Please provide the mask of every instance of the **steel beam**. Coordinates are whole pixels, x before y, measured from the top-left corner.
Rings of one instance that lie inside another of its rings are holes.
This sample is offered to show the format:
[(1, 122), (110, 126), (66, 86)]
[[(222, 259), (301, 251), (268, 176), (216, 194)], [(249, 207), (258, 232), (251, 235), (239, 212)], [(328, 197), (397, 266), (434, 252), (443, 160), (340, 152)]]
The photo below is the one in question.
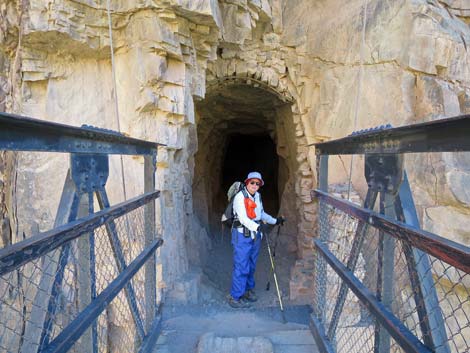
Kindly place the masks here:
[[(77, 263), (76, 274), (77, 278), (76, 285), (76, 303), (79, 311), (83, 310), (92, 303), (93, 299), (92, 289), (93, 285), (91, 275), (91, 257), (92, 249), (90, 239), (90, 233), (88, 232), (79, 237), (78, 236), (76, 243), (76, 259)], [(98, 353), (94, 350), (93, 326), (82, 334), (80, 341), (77, 344), (77, 351), (80, 352)], [(88, 207), (88, 198), (86, 194), (82, 194), (81, 197), (79, 215), (86, 215)], [(69, 241), (65, 246), (72, 245)], [(60, 292), (62, 289), (60, 286), (59, 288)]]
[[(377, 274), (376, 298), (391, 311), (394, 297), (394, 272), (396, 239), (383, 231), (379, 231), (378, 259)], [(379, 322), (376, 322), (375, 331), (374, 352), (379, 353), (389, 353), (391, 346), (390, 334), (382, 326)], [(392, 219), (397, 218), (393, 207), (396, 197), (387, 192), (380, 192), (380, 213)]]
[[(406, 260), (410, 281), (412, 285), (414, 299), (416, 304), (419, 321), (424, 343), (431, 348), (437, 353), (450, 353), (450, 349), (447, 335), (445, 327), (445, 320), (440, 305), (432, 273), (432, 266), (428, 254), (412, 247), (406, 242), (402, 242), (402, 245)], [(404, 180), (400, 188), (398, 198), (395, 204), (396, 212), (399, 220), (415, 227), (420, 228), (420, 226), (407, 176), (405, 171), (404, 176)]]
[[(89, 262), (90, 269), (91, 291), (91, 301), (94, 301), (97, 296), (96, 279), (96, 258), (95, 237), (94, 230), (91, 230), (89, 234), (90, 254), (90, 264)], [(92, 333), (93, 353), (98, 353), (98, 327), (96, 319), (92, 326)], [(94, 214), (94, 203), (93, 192), (88, 192), (88, 211), (89, 215)]]
[(29, 151), (76, 153), (112, 154), (133, 155), (151, 155), (156, 153), (157, 149), (161, 144), (150, 142), (143, 140), (127, 137), (119, 133), (110, 130), (100, 129), (92, 127), (77, 127), (61, 124), (0, 112), (0, 150)]
[[(157, 283), (156, 274), (156, 259), (153, 255), (147, 262), (145, 266), (145, 318), (147, 333), (151, 328), (151, 326), (156, 314), (157, 297), (156, 292)], [(156, 226), (155, 203), (154, 201), (147, 203), (144, 207), (144, 223), (145, 247), (149, 246), (154, 240), (156, 236)], [(144, 156), (144, 192), (151, 192), (155, 190), (156, 155)]]
[[(321, 322), (325, 322), (326, 293), (327, 285), (327, 271), (326, 264), (323, 258), (317, 255), (315, 263), (315, 281), (317, 288), (316, 293), (317, 297), (315, 301), (316, 305), (314, 309), (317, 316)], [(317, 168), (318, 188), (327, 193), (328, 191), (328, 156), (323, 156), (317, 157)], [(328, 241), (329, 237), (329, 224), (320, 225), (319, 234), (322, 241)], [(319, 219), (328, 219), (328, 212), (325, 203), (319, 201)]]
[(470, 274), (470, 247), (458, 243), (440, 236), (386, 217), (370, 210), (365, 209), (351, 202), (330, 195), (318, 189), (312, 191), (312, 195), (325, 201), (329, 204), (358, 219), (368, 223), (378, 229), (382, 230), (395, 238), (408, 242), (412, 246), (425, 252), (465, 272)]
[(339, 139), (321, 143), (314, 144), (317, 154), (322, 155), (330, 155), (373, 154), (406, 153), (429, 152), (447, 152), (470, 151), (470, 114), (456, 117), (400, 127), (361, 133)]
[(38, 234), (0, 250), (0, 275), (13, 271), (22, 265), (46, 254), (83, 234), (88, 233), (92, 230), (145, 204), (159, 197), (160, 191), (154, 191), (142, 195), (129, 200), (76, 221), (67, 224), (43, 233)]

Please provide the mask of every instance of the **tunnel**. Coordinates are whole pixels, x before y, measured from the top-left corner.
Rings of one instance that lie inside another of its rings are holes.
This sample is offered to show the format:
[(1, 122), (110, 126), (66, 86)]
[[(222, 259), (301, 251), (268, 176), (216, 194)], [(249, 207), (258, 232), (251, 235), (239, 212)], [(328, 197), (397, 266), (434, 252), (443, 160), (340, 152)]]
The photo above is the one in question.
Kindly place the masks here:
[(222, 190), (221, 200), (214, 200), (214, 203), (221, 203), (222, 207), (226, 199), (223, 194), (223, 190), (228, 190), (234, 181), (244, 181), (248, 173), (252, 171), (256, 171), (260, 172), (265, 183), (261, 190), (264, 209), (269, 214), (274, 216), (278, 214), (279, 208), (279, 199), (277, 183), (278, 177), (278, 157), (276, 153), (276, 147), (274, 142), (268, 134), (255, 134), (253, 135), (237, 133), (227, 137), (225, 152), (222, 162), (222, 167), (221, 192)]
[[(294, 187), (295, 158), (289, 158), (288, 150), (295, 143), (285, 135), (284, 130), (293, 131), (290, 127), (292, 116), (290, 105), (268, 90), (258, 87), (232, 84), (219, 86), (208, 91), (204, 99), (196, 103), (197, 151), (194, 157), (193, 200), (193, 211), (198, 222), (206, 231), (210, 240), (210, 252), (202, 266), (204, 271), (218, 290), (228, 292), (230, 284), (231, 259), (230, 230), (223, 227), (221, 217), (228, 202), (227, 191), (234, 181), (244, 181), (249, 172), (256, 171), (261, 173), (265, 184), (260, 190), (265, 211), (274, 217), (288, 214), (289, 225), (280, 229), (273, 227), (270, 235), (274, 246), (278, 247), (278, 262), (282, 264), (281, 281), (288, 292), (290, 276), (290, 269), (297, 258), (297, 214)], [(262, 282), (269, 279), (270, 271), (266, 248), (260, 256), (257, 273)], [(200, 246), (208, 246), (202, 241)]]

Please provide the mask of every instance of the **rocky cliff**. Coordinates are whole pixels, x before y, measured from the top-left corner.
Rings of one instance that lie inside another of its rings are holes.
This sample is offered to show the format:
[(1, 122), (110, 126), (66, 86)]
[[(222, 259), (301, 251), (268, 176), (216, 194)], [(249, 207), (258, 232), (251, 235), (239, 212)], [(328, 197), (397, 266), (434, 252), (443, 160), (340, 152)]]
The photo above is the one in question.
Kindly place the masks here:
[[(192, 301), (200, 279), (197, 273), (187, 276), (191, 263), (202, 264), (210, 243), (212, 217), (219, 217), (213, 195), (222, 191), (209, 188), (220, 180), (221, 164), (228, 135), (246, 127), (245, 132), (265, 132), (274, 139), (279, 159), (279, 210), (293, 221), (284, 232), (283, 241), (298, 260), (292, 270), (290, 294), (294, 298), (308, 298), (312, 284), (309, 272), (312, 268), (312, 241), (316, 211), (309, 192), (315, 184), (315, 153), (310, 144), (346, 135), (355, 130), (390, 123), (395, 126), (470, 113), (470, 65), (467, 46), (470, 42), (470, 7), (466, 1), (434, 0), (367, 1), (255, 0), (162, 0), (109, 1), (99, 0), (5, 0), (0, 5), (0, 109), (32, 117), (76, 125), (89, 124), (121, 131), (132, 136), (166, 144), (159, 151), (157, 167), (157, 186), (162, 192), (157, 218), (160, 232), (166, 241), (161, 264), (163, 271), (160, 289), (177, 300)], [(52, 226), (64, 176), (65, 156), (23, 153), (16, 156), (2, 153), (0, 157), (0, 215), (2, 223), (2, 246)], [(470, 245), (470, 195), (466, 187), (470, 182), (470, 161), (467, 155), (432, 154), (423, 158), (409, 157), (407, 164), (424, 227)], [(142, 192), (143, 160), (126, 157), (127, 198)], [(349, 177), (349, 158), (332, 158), (331, 183), (345, 183)], [(123, 199), (118, 159), (112, 159), (111, 170), (115, 172), (108, 185), (111, 201), (115, 203)], [(353, 187), (363, 196), (365, 188), (361, 160), (357, 158), (352, 171)], [(444, 225), (440, 220), (444, 213), (448, 220)]]

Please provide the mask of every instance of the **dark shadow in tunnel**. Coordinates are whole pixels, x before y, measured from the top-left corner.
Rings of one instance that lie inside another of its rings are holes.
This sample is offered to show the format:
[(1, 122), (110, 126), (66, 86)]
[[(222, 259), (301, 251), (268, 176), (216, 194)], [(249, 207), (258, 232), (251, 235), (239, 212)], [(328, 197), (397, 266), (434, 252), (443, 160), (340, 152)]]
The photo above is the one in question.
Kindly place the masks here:
[[(214, 205), (227, 205), (227, 199), (226, 192), (234, 181), (244, 181), (248, 173), (252, 171), (257, 171), (261, 173), (265, 184), (260, 190), (265, 211), (273, 217), (277, 216), (280, 205), (280, 201), (278, 185), (280, 163), (275, 143), (268, 133), (246, 133), (236, 132), (227, 136), (221, 161), (221, 184), (220, 192), (212, 196)], [(224, 297), (230, 291), (233, 261), (233, 248), (231, 244), (231, 230), (227, 227), (220, 228), (220, 221), (218, 221), (218, 229), (214, 229), (214, 241), (206, 263), (203, 267), (205, 277), (211, 285), (211, 288), (219, 291), (219, 299)], [(272, 307), (277, 308), (277, 298), (274, 284), (269, 292), (266, 288), (268, 281), (273, 281), (266, 243), (263, 238), (258, 259), (257, 268), (255, 273), (256, 291), (259, 299), (255, 306), (259, 308)], [(287, 257), (282, 253), (282, 249), (278, 249), (279, 254), (275, 261), (279, 264), (278, 275), (280, 286), (284, 292), (288, 294), (290, 269), (292, 265), (292, 258)], [(278, 242), (279, 235), (275, 233), (278, 228), (270, 228), (273, 230), (269, 236), (272, 241), (273, 250)], [(220, 220), (219, 213), (214, 218)]]
[[(295, 193), (286, 196), (286, 188), (293, 191), (293, 186), (285, 156), (288, 148), (285, 135), (281, 135), (286, 128), (281, 120), (291, 119), (290, 107), (283, 108), (277, 98), (265, 90), (244, 85), (219, 86), (215, 91), (208, 93), (203, 101), (196, 103), (198, 127), (197, 136), (197, 152), (194, 157), (193, 202), (194, 214), (200, 226), (204, 228), (208, 237), (202, 237), (202, 232), (195, 234), (188, 243), (188, 254), (194, 254), (194, 263), (200, 265), (203, 272), (202, 293), (207, 298), (226, 301), (226, 294), (230, 291), (233, 261), (233, 248), (231, 244), (231, 230), (221, 222), (221, 217), (228, 203), (226, 192), (235, 181), (244, 181), (249, 172), (256, 171), (261, 173), (266, 184), (260, 189), (265, 211), (275, 218), (280, 210), (290, 206), (295, 208)], [(289, 293), (290, 272), (295, 261), (296, 241), (294, 232), (289, 231), (283, 236), (280, 227), (270, 227), (272, 233), (268, 233), (273, 249), (278, 245), (276, 260), (277, 275), (282, 293)], [(255, 275), (257, 293), (259, 294), (258, 307), (277, 306), (277, 296), (273, 286), (271, 290), (266, 290), (268, 280), (272, 281), (271, 263), (268, 254), (265, 236), (262, 243)], [(293, 216), (290, 222), (292, 230), (297, 226)]]
[(269, 214), (275, 217), (278, 213), (279, 207), (278, 178), (278, 170), (279, 160), (276, 151), (276, 145), (269, 135), (266, 134), (260, 135), (233, 134), (228, 136), (226, 150), (222, 165), (222, 186), (221, 190), (223, 194), (219, 196), (227, 203), (226, 192), (234, 181), (244, 181), (248, 173), (252, 171), (257, 171), (261, 173), (265, 184), (260, 190), (262, 197), (264, 209)]

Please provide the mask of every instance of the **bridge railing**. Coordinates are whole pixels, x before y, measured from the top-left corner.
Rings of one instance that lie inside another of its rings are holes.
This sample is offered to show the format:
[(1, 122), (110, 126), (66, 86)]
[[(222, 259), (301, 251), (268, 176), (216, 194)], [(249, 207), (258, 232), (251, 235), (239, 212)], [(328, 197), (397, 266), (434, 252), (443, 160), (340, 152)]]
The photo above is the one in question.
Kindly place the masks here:
[[(312, 331), (321, 352), (416, 352), (461, 353), (470, 351), (470, 248), (441, 236), (421, 230), (403, 162), (406, 153), (470, 151), (470, 117), (464, 116), (409, 126), (367, 131), (341, 139), (316, 145), (319, 183), (311, 195), (319, 202), (318, 225), (318, 236), (315, 240), (316, 256), (314, 306), (311, 323)], [(362, 206), (344, 199), (340, 192), (330, 191), (328, 185), (328, 155), (364, 154), (365, 170), (368, 191)]]
[[(0, 351), (5, 352), (150, 352), (159, 331), (160, 317), (157, 309), (156, 282), (156, 251), (164, 241), (156, 236), (155, 213), (155, 201), (160, 195), (155, 189), (155, 169), (158, 144), (130, 138), (110, 131), (87, 127), (78, 128), (0, 113), (0, 150), (21, 151), (70, 152), (70, 167), (65, 182), (53, 229), (29, 237), (0, 249)], [(144, 194), (115, 205), (110, 206), (105, 187), (109, 172), (109, 154), (144, 155)], [(94, 210), (95, 202), (100, 206), (99, 212)]]

